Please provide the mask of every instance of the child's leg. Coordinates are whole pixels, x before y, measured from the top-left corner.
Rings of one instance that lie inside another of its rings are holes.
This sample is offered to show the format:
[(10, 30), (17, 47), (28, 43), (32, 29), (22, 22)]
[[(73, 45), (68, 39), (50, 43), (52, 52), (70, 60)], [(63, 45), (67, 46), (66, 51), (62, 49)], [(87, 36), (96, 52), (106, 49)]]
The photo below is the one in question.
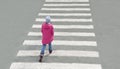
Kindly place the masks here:
[(39, 62), (43, 62), (42, 61), (44, 55), (44, 53), (46, 46), (46, 44), (43, 44), (41, 50)]
[(52, 45), (53, 44), (49, 43), (49, 53), (52, 53)]
[(39, 54), (44, 55), (45, 47), (46, 49), (46, 44), (43, 44), (41, 49), (41, 53)]

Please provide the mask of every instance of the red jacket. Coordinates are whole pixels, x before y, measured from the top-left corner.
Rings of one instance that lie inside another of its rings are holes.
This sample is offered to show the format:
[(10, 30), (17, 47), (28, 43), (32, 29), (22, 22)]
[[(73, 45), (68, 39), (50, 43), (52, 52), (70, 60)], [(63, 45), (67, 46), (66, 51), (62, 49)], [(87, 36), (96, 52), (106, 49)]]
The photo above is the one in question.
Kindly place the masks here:
[(48, 23), (48, 24), (44, 22), (42, 25), (41, 31), (42, 33), (42, 43), (44, 44), (48, 44), (53, 41), (54, 37), (54, 29), (52, 24), (50, 23)]

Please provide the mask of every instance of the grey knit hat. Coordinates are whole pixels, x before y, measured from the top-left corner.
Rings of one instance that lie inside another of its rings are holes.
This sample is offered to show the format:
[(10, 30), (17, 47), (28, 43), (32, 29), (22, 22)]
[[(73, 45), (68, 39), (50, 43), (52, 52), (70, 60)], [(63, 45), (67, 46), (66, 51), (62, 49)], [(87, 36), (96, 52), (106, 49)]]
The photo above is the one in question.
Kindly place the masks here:
[(50, 16), (46, 16), (45, 20), (46, 18), (46, 23), (50, 23), (51, 19)]

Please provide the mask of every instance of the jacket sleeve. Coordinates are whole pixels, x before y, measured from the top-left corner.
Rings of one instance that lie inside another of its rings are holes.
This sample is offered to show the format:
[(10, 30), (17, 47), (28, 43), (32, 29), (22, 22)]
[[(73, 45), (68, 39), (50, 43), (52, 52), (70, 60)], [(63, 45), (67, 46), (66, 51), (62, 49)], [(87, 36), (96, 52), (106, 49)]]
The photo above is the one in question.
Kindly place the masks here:
[(43, 23), (41, 27), (41, 32), (43, 32)]
[(52, 32), (52, 36), (54, 36), (54, 28), (55, 27), (51, 26), (52, 27), (51, 34)]

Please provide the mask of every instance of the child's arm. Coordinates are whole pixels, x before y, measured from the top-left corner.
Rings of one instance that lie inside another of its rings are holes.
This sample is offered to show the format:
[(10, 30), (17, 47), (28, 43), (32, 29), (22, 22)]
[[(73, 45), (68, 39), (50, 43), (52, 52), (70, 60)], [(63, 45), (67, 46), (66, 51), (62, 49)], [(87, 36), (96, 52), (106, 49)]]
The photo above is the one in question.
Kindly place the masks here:
[(41, 32), (43, 32), (43, 24), (41, 27)]
[(54, 27), (52, 25), (52, 33), (51, 31), (53, 37), (54, 35)]

